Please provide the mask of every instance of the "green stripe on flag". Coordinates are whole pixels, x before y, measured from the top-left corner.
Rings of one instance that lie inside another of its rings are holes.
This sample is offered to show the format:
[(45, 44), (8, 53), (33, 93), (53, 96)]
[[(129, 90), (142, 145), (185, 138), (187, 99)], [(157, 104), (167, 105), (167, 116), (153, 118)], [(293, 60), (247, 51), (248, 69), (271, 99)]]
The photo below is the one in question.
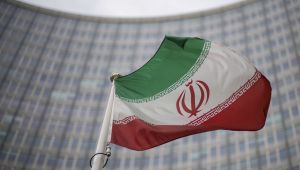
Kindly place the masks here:
[(129, 102), (141, 103), (156, 99), (172, 91), (181, 85), (195, 73), (204, 60), (209, 50), (210, 42), (199, 38), (179, 38), (166, 36), (155, 54), (147, 63), (137, 70), (130, 74), (121, 77), (115, 80), (116, 95), (120, 98)]

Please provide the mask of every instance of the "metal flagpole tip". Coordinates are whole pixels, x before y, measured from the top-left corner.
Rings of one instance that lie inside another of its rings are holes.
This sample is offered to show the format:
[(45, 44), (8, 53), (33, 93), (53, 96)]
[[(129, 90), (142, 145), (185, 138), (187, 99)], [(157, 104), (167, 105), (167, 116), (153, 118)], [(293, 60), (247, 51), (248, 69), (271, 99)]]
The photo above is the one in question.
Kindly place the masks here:
[(111, 77), (110, 78), (111, 83), (112, 82), (116, 79), (122, 76), (118, 73), (113, 73)]

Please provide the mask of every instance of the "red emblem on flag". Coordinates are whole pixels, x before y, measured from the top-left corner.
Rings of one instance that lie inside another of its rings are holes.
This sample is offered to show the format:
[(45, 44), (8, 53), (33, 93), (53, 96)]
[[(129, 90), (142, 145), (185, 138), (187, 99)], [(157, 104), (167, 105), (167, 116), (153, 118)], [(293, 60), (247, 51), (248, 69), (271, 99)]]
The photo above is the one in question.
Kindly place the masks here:
[[(193, 84), (193, 80), (192, 80), (186, 84), (186, 86), (187, 88), (181, 93), (176, 102), (176, 107), (179, 114), (183, 116), (187, 116), (189, 117), (198, 115), (196, 114), (201, 111), (203, 107), (208, 101), (210, 93), (208, 85), (205, 82), (198, 80), (194, 83)], [(190, 96), (190, 100), (188, 99), (186, 99), (186, 95), (188, 95)], [(190, 102), (191, 103), (187, 106), (186, 102)], [(189, 94), (187, 94), (186, 90), (189, 90)], [(196, 89), (194, 89), (194, 86), (196, 86)]]

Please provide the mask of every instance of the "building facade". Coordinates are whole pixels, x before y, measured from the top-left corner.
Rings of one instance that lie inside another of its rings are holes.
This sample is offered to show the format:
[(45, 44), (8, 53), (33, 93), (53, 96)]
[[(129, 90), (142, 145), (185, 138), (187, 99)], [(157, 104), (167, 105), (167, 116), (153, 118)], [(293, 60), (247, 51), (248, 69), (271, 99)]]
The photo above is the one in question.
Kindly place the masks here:
[(230, 6), (209, 11), (169, 17), (141, 19), (120, 19), (80, 16), (42, 9), (13, 1), (0, 1), (0, 151), (0, 170), (74, 170), (89, 169), (89, 159), (94, 154), (110, 87), (109, 77), (114, 71), (124, 75), (137, 69), (151, 58), (165, 35), (184, 36), (196, 36), (229, 46), (245, 56), (268, 77), (272, 85), (272, 99), (265, 127), (256, 132), (215, 131), (186, 137), (143, 152), (138, 152), (112, 145), (112, 155), (105, 169), (114, 170), (200, 170), (271, 169), (300, 169), (300, 31), (300, 0), (247, 0)]

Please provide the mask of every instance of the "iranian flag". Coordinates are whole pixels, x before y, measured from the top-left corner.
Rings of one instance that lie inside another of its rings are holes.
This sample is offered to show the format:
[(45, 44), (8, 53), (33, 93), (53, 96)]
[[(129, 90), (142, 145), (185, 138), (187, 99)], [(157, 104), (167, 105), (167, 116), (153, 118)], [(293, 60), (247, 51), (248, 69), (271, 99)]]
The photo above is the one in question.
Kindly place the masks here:
[(127, 75), (118, 78), (114, 80), (112, 107), (111, 130), (110, 139), (112, 143), (134, 150), (145, 150), (188, 135), (221, 129), (225, 130), (248, 131), (255, 131), (261, 129), (264, 125), (266, 120), (271, 94), (271, 89), (269, 81), (246, 59), (230, 49), (203, 39), (197, 38), (188, 38), (170, 37), (166, 36), (156, 53), (147, 63), (137, 70)]

